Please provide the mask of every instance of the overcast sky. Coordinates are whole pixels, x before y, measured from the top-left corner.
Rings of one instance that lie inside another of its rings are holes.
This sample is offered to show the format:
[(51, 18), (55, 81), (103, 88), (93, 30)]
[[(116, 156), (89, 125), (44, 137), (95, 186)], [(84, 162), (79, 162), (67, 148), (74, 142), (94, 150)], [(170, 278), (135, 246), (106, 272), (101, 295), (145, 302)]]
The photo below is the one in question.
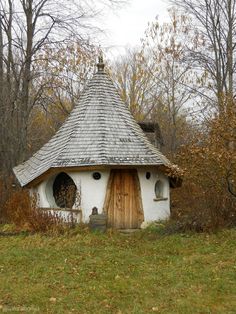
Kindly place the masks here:
[(111, 12), (103, 18), (102, 25), (106, 32), (106, 37), (101, 41), (101, 45), (103, 49), (107, 52), (110, 57), (116, 57), (124, 52), (125, 46), (136, 46), (140, 44), (140, 38), (143, 37), (145, 30), (148, 26), (148, 22), (154, 21), (156, 16), (158, 16), (161, 22), (162, 21), (166, 20), (168, 16), (167, 8), (170, 7), (168, 0), (129, 0), (129, 4), (119, 10), (115, 12)]

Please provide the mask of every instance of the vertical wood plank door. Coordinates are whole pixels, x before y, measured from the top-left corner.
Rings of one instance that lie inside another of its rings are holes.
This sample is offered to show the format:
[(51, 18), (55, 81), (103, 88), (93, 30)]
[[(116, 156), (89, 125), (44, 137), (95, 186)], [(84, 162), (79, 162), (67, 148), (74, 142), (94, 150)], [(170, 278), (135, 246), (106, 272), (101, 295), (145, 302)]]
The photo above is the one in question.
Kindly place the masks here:
[(136, 169), (115, 169), (111, 170), (109, 182), (108, 181), (107, 193), (104, 208), (107, 213), (108, 219), (108, 226), (118, 229), (130, 229), (139, 228), (144, 219), (142, 205), (140, 185), (138, 175)]

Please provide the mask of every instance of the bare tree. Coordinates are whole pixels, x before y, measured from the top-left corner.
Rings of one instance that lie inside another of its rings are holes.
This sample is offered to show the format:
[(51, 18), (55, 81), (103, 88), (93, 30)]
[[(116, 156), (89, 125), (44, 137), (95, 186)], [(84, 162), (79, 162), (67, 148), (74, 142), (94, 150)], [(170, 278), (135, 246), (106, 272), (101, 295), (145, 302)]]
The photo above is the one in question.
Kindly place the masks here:
[[(158, 98), (153, 99), (155, 106), (152, 113), (163, 128), (162, 131), (165, 139), (166, 149), (172, 159), (173, 159), (178, 147), (182, 143), (183, 137), (179, 132), (184, 131), (184, 124), (186, 127), (186, 111), (192, 102), (193, 94), (189, 87), (196, 79), (196, 74), (191, 68), (190, 64), (184, 62), (186, 51), (186, 45), (189, 32), (189, 19), (184, 15), (179, 14), (176, 10), (170, 10), (170, 21), (160, 25), (158, 19), (150, 25), (146, 31), (146, 35), (143, 41), (143, 53), (147, 71), (150, 73), (154, 85), (154, 89), (159, 91)], [(165, 120), (165, 125), (162, 124)]]
[(193, 82), (195, 75), (190, 66), (182, 61), (185, 55), (185, 46), (181, 41), (188, 21), (175, 13), (177, 12), (171, 12), (171, 21), (163, 25), (159, 25), (158, 20), (151, 24), (147, 30), (142, 49), (134, 51), (129, 50), (113, 68), (113, 78), (119, 90), (121, 96), (126, 103), (137, 120), (157, 123), (160, 127), (165, 146), (161, 149), (171, 158), (174, 159), (178, 147), (191, 136), (190, 126), (186, 120), (188, 104), (191, 100), (192, 94), (188, 86)]
[[(214, 117), (210, 116), (208, 123), (206, 124), (207, 132), (203, 141), (206, 145), (204, 157), (208, 155), (208, 152), (212, 151), (214, 158), (211, 160), (215, 160), (219, 159), (217, 167), (212, 162), (211, 166), (219, 177), (222, 183), (222, 188), (229, 193), (231, 197), (235, 195), (235, 157), (236, 146), (235, 138), (236, 136), (235, 123), (236, 112), (235, 99), (236, 86), (234, 82), (236, 67), (236, 0), (173, 0), (172, 2), (192, 16), (192, 33), (195, 33), (195, 40), (188, 47), (188, 56), (186, 60), (192, 63), (192, 67), (199, 68), (204, 71), (207, 78), (204, 82), (206, 86), (206, 95), (212, 92), (215, 94), (214, 101), (209, 104), (214, 106)], [(223, 163), (220, 159), (223, 154), (225, 159)], [(223, 171), (220, 170), (223, 164)], [(219, 153), (221, 149), (224, 153)], [(199, 144), (196, 148), (199, 149)]]
[(123, 100), (127, 105), (136, 119), (141, 121), (147, 118), (154, 107), (156, 102), (152, 101), (157, 98), (158, 90), (154, 88), (155, 84), (153, 80), (152, 75), (145, 66), (144, 57), (142, 51), (127, 49), (125, 55), (120, 58), (112, 67), (111, 73), (121, 96)]
[[(100, 8), (95, 4), (109, 5), (118, 4), (122, 1), (105, 0), (101, 0), (96, 3), (92, 0), (88, 1), (50, 0), (0, 0), (0, 97), (1, 101), (0, 108), (0, 122), (1, 154), (0, 158), (1, 164), (1, 169), (10, 172), (12, 166), (26, 159), (28, 155), (27, 139), (28, 135), (29, 117), (31, 113), (32, 109), (40, 98), (45, 81), (41, 80), (41, 84), (36, 86), (35, 81), (40, 82), (39, 77), (44, 75), (43, 70), (39, 71), (39, 66), (41, 61), (45, 61), (45, 49), (49, 47), (55, 50), (59, 49), (72, 43), (75, 43), (80, 46), (80, 53), (90, 52), (94, 49), (89, 40), (89, 37), (94, 29), (92, 22), (97, 15)], [(50, 59), (50, 55), (46, 56)]]
[(228, 104), (232, 104), (235, 93), (234, 76), (236, 68), (235, 56), (236, 48), (236, 7), (235, 9), (236, 0), (173, 0), (172, 2), (189, 14), (190, 13), (193, 17), (193, 26), (198, 37), (193, 46), (189, 48), (189, 57), (195, 66), (204, 69), (210, 76), (213, 83), (209, 85), (216, 95), (218, 112), (221, 112), (225, 110)]

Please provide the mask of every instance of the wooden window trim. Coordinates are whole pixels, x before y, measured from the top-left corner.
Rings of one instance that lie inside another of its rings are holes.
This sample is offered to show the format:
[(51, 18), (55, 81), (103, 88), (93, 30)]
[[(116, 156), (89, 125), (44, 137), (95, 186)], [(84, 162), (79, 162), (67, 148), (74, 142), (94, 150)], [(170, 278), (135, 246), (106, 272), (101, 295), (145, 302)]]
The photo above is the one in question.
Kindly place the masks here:
[(52, 208), (41, 207), (39, 208), (45, 211), (56, 211), (60, 212), (62, 211), (76, 213), (82, 213), (82, 209), (77, 209), (65, 208), (61, 208), (57, 207), (59, 208), (52, 207)]
[(166, 197), (161, 197), (159, 198), (154, 198), (153, 201), (165, 201), (169, 199)]

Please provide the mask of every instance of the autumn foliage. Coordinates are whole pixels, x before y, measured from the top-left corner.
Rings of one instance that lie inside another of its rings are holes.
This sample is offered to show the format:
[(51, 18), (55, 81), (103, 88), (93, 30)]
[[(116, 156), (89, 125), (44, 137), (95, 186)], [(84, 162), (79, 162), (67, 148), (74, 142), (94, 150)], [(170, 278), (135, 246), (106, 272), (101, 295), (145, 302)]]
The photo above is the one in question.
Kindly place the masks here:
[(60, 216), (56, 214), (52, 214), (37, 207), (36, 201), (36, 197), (30, 197), (28, 191), (26, 190), (10, 188), (9, 184), (7, 190), (2, 184), (1, 189), (1, 195), (4, 195), (5, 200), (1, 202), (1, 206), (2, 222), (8, 222), (13, 223), (18, 231), (42, 232), (51, 233), (60, 233), (64, 231), (65, 227), (62, 220)]
[(225, 226), (231, 226), (236, 224), (236, 133), (236, 115), (233, 106), (217, 116), (208, 123), (204, 131), (200, 131), (194, 141), (182, 147), (178, 156), (178, 164), (185, 168), (184, 182), (182, 188), (173, 192), (173, 209), (172, 216), (180, 221), (179, 226), (184, 229), (191, 229), (199, 231), (210, 230)]

